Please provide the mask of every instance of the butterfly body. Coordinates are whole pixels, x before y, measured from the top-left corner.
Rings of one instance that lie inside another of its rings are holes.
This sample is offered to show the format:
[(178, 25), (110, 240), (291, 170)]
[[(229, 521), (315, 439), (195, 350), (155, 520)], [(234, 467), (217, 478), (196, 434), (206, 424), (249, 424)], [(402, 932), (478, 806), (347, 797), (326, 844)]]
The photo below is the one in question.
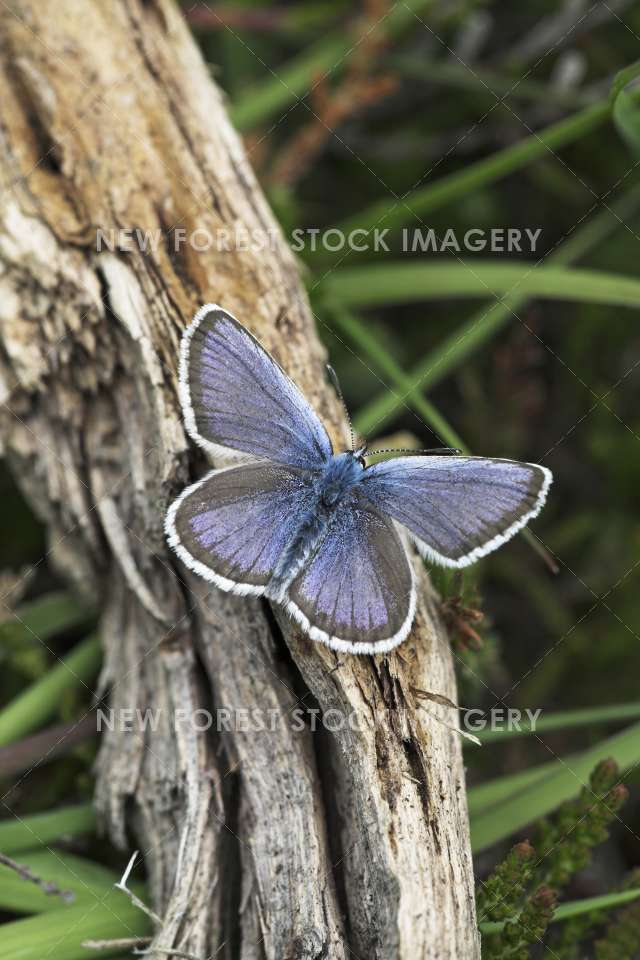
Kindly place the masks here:
[(169, 508), (165, 523), (168, 542), (188, 567), (221, 589), (243, 595), (262, 596), (282, 605), (312, 639), (350, 653), (378, 653), (390, 650), (406, 638), (416, 613), (416, 586), (405, 543), (407, 535), (426, 559), (450, 567), (464, 567), (502, 545), (540, 511), (552, 478), (546, 467), (499, 458), (414, 456), (393, 458), (367, 467), (360, 449), (335, 454), (326, 430), (302, 394), (267, 351), (231, 314), (214, 304), (202, 307), (183, 335), (180, 360), (180, 394), (187, 431), (209, 454), (244, 460), (213, 471), (186, 489)]
[(285, 602), (287, 588), (302, 568), (307, 558), (311, 555), (339, 517), (338, 507), (347, 500), (352, 489), (361, 480), (364, 467), (353, 450), (332, 455), (325, 465), (313, 478), (308, 501), (299, 518), (290, 540), (280, 556), (265, 592), (266, 597), (277, 602)]

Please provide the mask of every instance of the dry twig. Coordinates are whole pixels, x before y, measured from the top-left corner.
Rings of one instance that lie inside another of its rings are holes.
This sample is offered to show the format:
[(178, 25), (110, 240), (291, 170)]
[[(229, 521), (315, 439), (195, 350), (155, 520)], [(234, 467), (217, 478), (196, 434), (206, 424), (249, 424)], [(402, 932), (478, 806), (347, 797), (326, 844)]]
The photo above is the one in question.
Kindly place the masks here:
[(0, 853), (0, 864), (4, 865), (16, 873), (24, 880), (32, 883), (40, 888), (45, 894), (50, 895), (59, 896), (64, 902), (72, 902), (75, 898), (73, 891), (66, 891), (61, 889), (55, 884), (45, 880), (32, 872), (26, 865), (20, 864), (4, 854)]

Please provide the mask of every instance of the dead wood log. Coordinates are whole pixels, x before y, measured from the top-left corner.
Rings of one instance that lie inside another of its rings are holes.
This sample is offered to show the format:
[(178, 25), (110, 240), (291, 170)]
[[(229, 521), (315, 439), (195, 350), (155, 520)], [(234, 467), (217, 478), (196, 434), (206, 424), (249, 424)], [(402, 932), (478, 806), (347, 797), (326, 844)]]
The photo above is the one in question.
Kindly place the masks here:
[[(427, 577), (419, 568), (420, 601), (415, 629), (397, 653), (376, 659), (340, 656), (300, 635), (291, 622), (261, 602), (224, 595), (192, 577), (168, 552), (161, 527), (167, 503), (207, 465), (185, 437), (175, 388), (179, 334), (201, 302), (220, 301), (253, 329), (307, 394), (339, 443), (345, 428), (334, 396), (324, 383), (324, 357), (292, 254), (276, 227), (218, 92), (179, 13), (169, 0), (10, 0), (0, 6), (1, 79), (0, 122), (0, 359), (3, 448), (22, 489), (49, 529), (49, 560), (82, 591), (102, 603), (103, 679), (113, 710), (151, 708), (160, 721), (147, 729), (114, 729), (103, 735), (95, 802), (115, 842), (125, 846), (130, 830), (145, 855), (154, 909), (165, 921), (154, 945), (206, 956), (308, 960), (354, 956), (368, 960), (473, 959), (479, 955), (461, 751), (458, 739), (433, 717), (451, 718), (444, 706), (423, 710), (411, 695), (416, 686), (456, 699), (451, 657)], [(201, 710), (259, 708), (281, 716), (307, 705), (358, 721), (313, 733), (308, 724), (277, 723), (274, 730), (205, 731), (174, 719)], [(175, 237), (241, 227), (276, 239), (262, 251), (199, 249)], [(97, 247), (97, 237), (135, 228), (158, 241), (141, 248), (120, 238), (112, 250)]]

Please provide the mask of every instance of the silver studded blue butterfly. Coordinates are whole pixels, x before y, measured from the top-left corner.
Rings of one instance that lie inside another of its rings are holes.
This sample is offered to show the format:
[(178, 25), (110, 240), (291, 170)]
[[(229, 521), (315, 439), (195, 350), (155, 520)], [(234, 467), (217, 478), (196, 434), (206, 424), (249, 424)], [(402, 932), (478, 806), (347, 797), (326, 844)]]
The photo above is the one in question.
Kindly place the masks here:
[(212, 303), (201, 308), (183, 335), (179, 372), (181, 400), (187, 431), (209, 454), (241, 457), (243, 462), (213, 470), (182, 493), (169, 509), (165, 526), (169, 544), (188, 567), (223, 590), (245, 595), (262, 596), (283, 606), (312, 638), (342, 652), (373, 654), (388, 651), (406, 639), (415, 615), (416, 589), (405, 542), (407, 534), (427, 560), (449, 567), (464, 567), (501, 546), (541, 510), (553, 475), (543, 466), (502, 459), (458, 456), (400, 456), (367, 467), (360, 449), (335, 454), (326, 430), (297, 387), (259, 342), (228, 312)]

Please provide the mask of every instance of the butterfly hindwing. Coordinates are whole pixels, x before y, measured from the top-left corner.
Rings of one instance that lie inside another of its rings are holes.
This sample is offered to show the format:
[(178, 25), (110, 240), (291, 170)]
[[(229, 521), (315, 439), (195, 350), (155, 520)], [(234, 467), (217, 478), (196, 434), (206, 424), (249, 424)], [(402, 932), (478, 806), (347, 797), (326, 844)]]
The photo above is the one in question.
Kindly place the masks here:
[(244, 594), (262, 595), (284, 548), (289, 542), (299, 515), (308, 505), (311, 479), (310, 472), (262, 461), (258, 461), (212, 471), (185, 491), (168, 510), (165, 526), (169, 542), (187, 566), (222, 589)]
[(477, 457), (456, 457), (413, 456), (392, 459), (373, 465), (364, 472), (362, 486), (365, 496), (378, 508), (406, 527), (422, 554), (429, 560), (449, 567), (463, 567), (496, 549), (510, 538), (542, 509), (552, 477), (551, 472), (543, 466), (508, 460)]
[(378, 653), (388, 651), (404, 640), (409, 631), (414, 616), (416, 596), (412, 570), (406, 551), (393, 522), (356, 494), (339, 507), (328, 531), (302, 570), (289, 586), (287, 608), (313, 639), (321, 641), (338, 650), (354, 653)]
[(180, 391), (186, 426), (192, 437), (204, 448), (215, 455), (239, 452), (298, 467), (314, 468), (326, 462), (332, 453), (330, 440), (318, 417), (293, 382), (265, 349), (231, 314), (214, 304), (209, 304), (200, 309), (183, 336), (180, 363)]

